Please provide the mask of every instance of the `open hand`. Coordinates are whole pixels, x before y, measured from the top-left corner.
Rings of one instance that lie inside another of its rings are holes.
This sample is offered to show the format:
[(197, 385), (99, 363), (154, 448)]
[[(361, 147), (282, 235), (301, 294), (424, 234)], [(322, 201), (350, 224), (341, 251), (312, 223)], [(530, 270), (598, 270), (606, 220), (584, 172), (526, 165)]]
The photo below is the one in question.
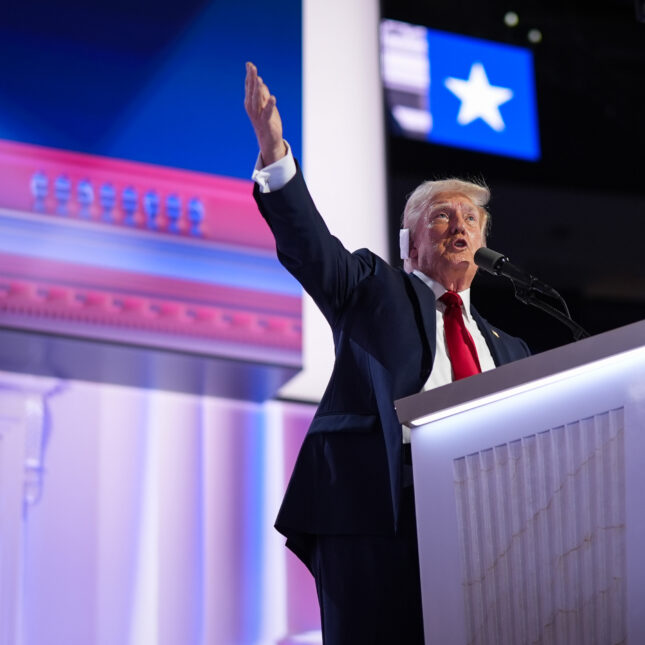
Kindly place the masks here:
[(286, 146), (283, 139), (283, 131), (282, 122), (276, 104), (276, 97), (270, 94), (269, 89), (258, 75), (257, 69), (253, 63), (246, 62), (245, 96), (244, 105), (255, 132), (258, 142), (263, 163), (268, 165), (285, 156), (286, 152)]

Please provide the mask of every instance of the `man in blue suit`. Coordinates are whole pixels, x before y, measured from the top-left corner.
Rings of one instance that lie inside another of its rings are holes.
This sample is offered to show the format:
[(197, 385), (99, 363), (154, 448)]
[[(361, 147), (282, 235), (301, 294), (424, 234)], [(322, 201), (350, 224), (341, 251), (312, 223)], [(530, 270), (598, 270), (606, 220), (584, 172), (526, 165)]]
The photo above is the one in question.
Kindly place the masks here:
[(396, 418), (395, 400), (529, 355), (527, 344), (490, 325), (470, 305), (470, 285), (477, 269), (472, 256), (485, 242), (488, 188), (456, 179), (424, 183), (409, 197), (404, 214), (404, 239), (409, 240), (404, 269), (396, 269), (365, 248), (351, 253), (329, 232), (310, 197), (300, 171), (282, 135), (282, 125), (274, 98), (251, 63), (247, 64), (245, 106), (259, 142), (260, 154), (254, 175), (256, 201), (275, 238), (278, 257), (316, 302), (333, 330), (335, 361), (332, 375), (299, 454), (275, 527), (287, 537), (287, 544), (309, 568), (316, 579), (324, 641), (327, 645), (368, 644), (408, 645), (424, 643), (409, 439)]

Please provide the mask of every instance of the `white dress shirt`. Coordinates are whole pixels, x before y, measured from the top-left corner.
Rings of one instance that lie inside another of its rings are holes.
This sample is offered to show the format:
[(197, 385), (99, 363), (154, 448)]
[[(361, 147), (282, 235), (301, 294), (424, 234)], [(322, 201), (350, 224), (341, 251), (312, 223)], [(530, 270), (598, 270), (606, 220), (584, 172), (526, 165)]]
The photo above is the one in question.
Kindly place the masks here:
[(252, 178), (259, 186), (260, 192), (267, 193), (278, 190), (285, 186), (296, 174), (296, 164), (289, 144), (285, 141), (287, 149), (287, 154), (283, 157), (275, 162), (264, 167), (262, 163), (261, 155), (259, 154), (253, 171)]
[[(447, 291), (442, 285), (419, 271), (412, 272), (423, 281), (433, 292), (436, 298), (436, 351), (433, 362), (433, 366), (431, 374), (423, 389), (427, 390), (447, 384), (454, 380), (445, 337), (443, 315), (446, 305), (438, 299)], [(462, 302), (462, 313), (465, 325), (474, 341), (482, 372), (493, 369), (495, 364), (487, 344), (470, 311), (470, 289), (459, 292)]]

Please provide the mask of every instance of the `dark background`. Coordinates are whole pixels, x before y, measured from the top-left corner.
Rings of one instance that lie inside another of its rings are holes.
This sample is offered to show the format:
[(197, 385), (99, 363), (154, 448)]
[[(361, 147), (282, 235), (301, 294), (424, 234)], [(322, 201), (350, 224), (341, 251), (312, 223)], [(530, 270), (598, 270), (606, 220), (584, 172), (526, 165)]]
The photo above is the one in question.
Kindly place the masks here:
[[(413, 0), (381, 0), (382, 17), (530, 48), (534, 55), (542, 159), (538, 162), (528, 162), (410, 140), (389, 132), (387, 138), (391, 240), (396, 240), (406, 196), (423, 180), (451, 175), (484, 177), (491, 189), (492, 231), (487, 244), (555, 288), (565, 297), (574, 319), (593, 334), (645, 319), (645, 24), (638, 22), (633, 0), (556, 1), (440, 0), (424, 3)], [(483, 315), (509, 332), (523, 336), (535, 352), (571, 342), (568, 329), (542, 312), (515, 301), (511, 281), (480, 273), (476, 279), (472, 299)], [(512, 28), (503, 23), (506, 11), (516, 11), (520, 24)], [(528, 30), (538, 28), (544, 39), (533, 45), (527, 39)], [(391, 257), (398, 258), (398, 249), (392, 244)]]

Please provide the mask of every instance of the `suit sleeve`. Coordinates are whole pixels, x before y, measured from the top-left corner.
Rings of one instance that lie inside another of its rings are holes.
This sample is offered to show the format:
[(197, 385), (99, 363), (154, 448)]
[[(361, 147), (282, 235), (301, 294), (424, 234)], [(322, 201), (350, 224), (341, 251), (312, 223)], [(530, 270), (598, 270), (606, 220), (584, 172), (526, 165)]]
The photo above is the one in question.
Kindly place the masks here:
[(351, 254), (337, 238), (331, 234), (315, 206), (304, 181), (299, 165), (296, 176), (277, 192), (261, 193), (256, 185), (254, 189), (254, 197), (262, 215), (267, 222), (275, 239), (278, 258), (283, 265), (301, 284), (314, 300), (333, 328), (352, 292), (360, 282), (371, 275), (374, 269), (374, 257), (366, 248)]

